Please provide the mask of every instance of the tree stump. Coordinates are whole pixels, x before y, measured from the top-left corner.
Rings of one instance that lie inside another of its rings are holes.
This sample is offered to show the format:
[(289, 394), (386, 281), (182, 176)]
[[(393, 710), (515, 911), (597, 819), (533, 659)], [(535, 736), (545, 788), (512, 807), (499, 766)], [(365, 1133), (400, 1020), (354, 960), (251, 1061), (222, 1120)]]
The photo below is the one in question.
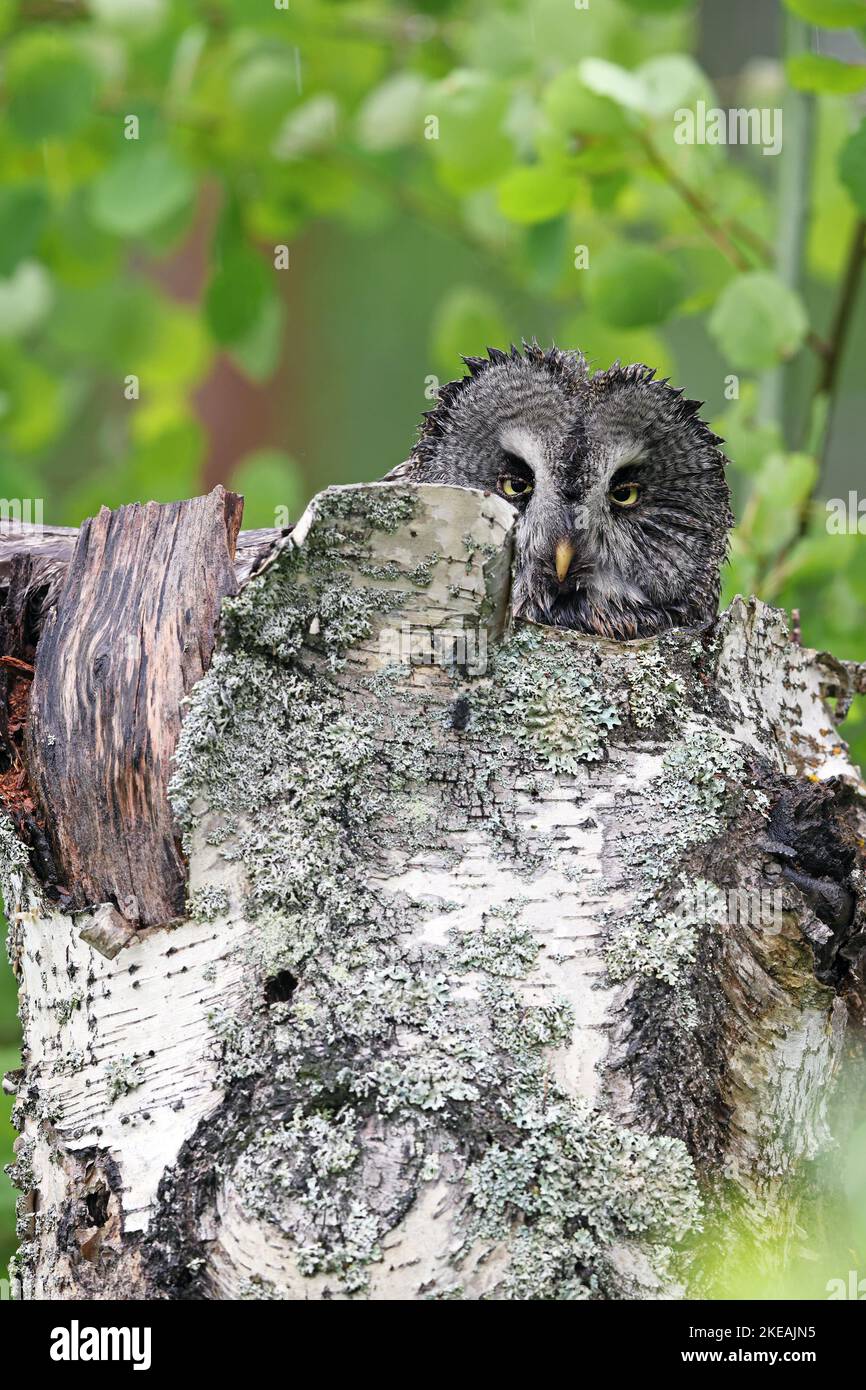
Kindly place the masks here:
[[(48, 883), (8, 816), (0, 836), (11, 955), (21, 986), (25, 1065), (14, 1078), (21, 1247), (14, 1270), (21, 1298), (501, 1299), (672, 1298), (724, 1291), (724, 1256), (743, 1238), (769, 1263), (785, 1257), (796, 1232), (804, 1168), (829, 1144), (828, 1110), (844, 1047), (862, 1023), (864, 786), (835, 728), (828, 700), (848, 701), (863, 672), (791, 642), (782, 613), (738, 598), (711, 629), (620, 644), (510, 620), (511, 509), (501, 499), (469, 490), (395, 483), (329, 489), (315, 500), (291, 535), (262, 546), (237, 595), (226, 577), (216, 650), (184, 685), (183, 718), (167, 796), (183, 850), (159, 862), (166, 824), (127, 817), (134, 777), (162, 784), (145, 748), (113, 763), (110, 837), (127, 857), (139, 910), (124, 912), (123, 885), (96, 872), (92, 793), (82, 794), (82, 829), (69, 789), (91, 747), (97, 788), (126, 727), (81, 684), (83, 664), (119, 576), (109, 560), (83, 586), (74, 561), (37, 651), (27, 757), (51, 842), (77, 881)], [(58, 742), (42, 711), (61, 698), (84, 744)], [(142, 621), (138, 672), (165, 632)], [(202, 585), (194, 620), (207, 627), (218, 587)], [(167, 720), (180, 718), (182, 692), (159, 682)], [(64, 667), (55, 646), (61, 626), (74, 640)], [(167, 591), (189, 595), (166, 563)]]

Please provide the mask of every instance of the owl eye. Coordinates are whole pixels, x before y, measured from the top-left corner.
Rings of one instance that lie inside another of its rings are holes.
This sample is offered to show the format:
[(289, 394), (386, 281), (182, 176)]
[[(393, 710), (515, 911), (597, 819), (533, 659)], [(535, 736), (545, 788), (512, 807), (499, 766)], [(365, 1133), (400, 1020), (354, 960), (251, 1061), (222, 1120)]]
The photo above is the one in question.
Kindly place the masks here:
[(502, 492), (508, 497), (527, 497), (533, 490), (533, 483), (527, 479), (519, 476), (510, 476), (506, 475), (499, 478), (498, 484)]
[(628, 482), (623, 482), (614, 485), (610, 490), (609, 495), (611, 501), (620, 508), (629, 508), (634, 506), (639, 499), (640, 489), (638, 483)]

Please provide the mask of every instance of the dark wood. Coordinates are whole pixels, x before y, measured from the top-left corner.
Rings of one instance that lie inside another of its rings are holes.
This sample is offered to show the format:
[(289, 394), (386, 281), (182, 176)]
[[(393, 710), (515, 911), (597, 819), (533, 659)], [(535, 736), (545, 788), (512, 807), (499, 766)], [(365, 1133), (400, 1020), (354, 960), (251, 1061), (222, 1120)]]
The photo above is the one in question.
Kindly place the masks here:
[(33, 558), (26, 554), (18, 554), (10, 562), (5, 602), (0, 607), (0, 773), (20, 765), (19, 741), (16, 736), (19, 732), (21, 695), (28, 701), (30, 691), (20, 692), (21, 680), (32, 677), (35, 646), (30, 598), (33, 592)]
[(59, 880), (69, 887), (66, 907), (76, 909), (105, 902), (113, 902), (126, 921), (143, 927), (164, 924), (183, 913), (186, 869), (171, 817), (167, 788), (181, 724), (184, 699), (210, 665), (221, 601), (237, 591), (235, 552), (243, 500), (219, 487), (208, 496), (169, 504), (132, 504), (111, 512), (106, 508), (80, 528), (57, 600), (45, 619), (36, 655), (26, 746), (30, 782), (49, 838)]
[[(8, 587), (16, 557), (29, 557), (31, 561), (31, 586), (43, 585), (49, 590), (47, 608), (55, 598), (73, 556), (79, 533), (76, 528), (25, 524), (0, 519), (0, 588)], [(238, 585), (242, 585), (266, 558), (275, 543), (292, 528), (261, 528), (240, 532), (237, 543), (235, 565)]]

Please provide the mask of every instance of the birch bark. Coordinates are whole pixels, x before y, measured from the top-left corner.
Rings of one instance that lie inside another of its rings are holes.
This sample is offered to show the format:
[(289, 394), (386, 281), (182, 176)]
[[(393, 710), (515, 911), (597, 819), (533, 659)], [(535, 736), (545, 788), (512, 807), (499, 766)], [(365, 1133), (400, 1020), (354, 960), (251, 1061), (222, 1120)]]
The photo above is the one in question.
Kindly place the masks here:
[(0, 838), (12, 961), (20, 982), (25, 1064), (14, 1078), (21, 1245), (14, 1272), (21, 1298), (546, 1299), (697, 1297), (724, 1289), (725, 1249), (745, 1237), (768, 1263), (791, 1253), (804, 1167), (830, 1143), (827, 1114), (843, 1050), (861, 1020), (860, 936), (864, 928), (863, 782), (834, 726), (828, 699), (846, 699), (862, 673), (790, 642), (783, 614), (737, 598), (713, 630), (622, 644), (510, 622), (511, 508), (473, 491), (394, 484), (329, 489), (224, 608), (215, 658), (188, 700), (170, 795), (189, 865), (184, 919), (135, 931), (113, 956), (47, 899), (9, 823)]

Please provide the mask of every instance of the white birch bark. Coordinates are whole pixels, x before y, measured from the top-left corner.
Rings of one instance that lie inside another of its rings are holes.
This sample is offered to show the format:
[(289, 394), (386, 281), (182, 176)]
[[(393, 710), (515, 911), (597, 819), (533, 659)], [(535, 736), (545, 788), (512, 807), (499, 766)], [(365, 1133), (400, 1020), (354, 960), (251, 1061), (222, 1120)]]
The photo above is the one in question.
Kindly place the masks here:
[[(470, 491), (394, 484), (332, 489), (315, 500), (297, 528), (224, 611), (219, 651), (187, 710), (172, 797), (190, 855), (188, 919), (95, 948), (95, 923), (49, 910), (10, 827), (2, 836), (4, 892), (21, 995), (25, 1065), (16, 1078), (17, 1180), (22, 1187), (17, 1285), (22, 1298), (477, 1298), (696, 1297), (708, 1291), (713, 1258), (736, 1231), (776, 1258), (796, 1223), (799, 1168), (829, 1144), (827, 1110), (856, 992), (856, 973), (838, 958), (816, 976), (816, 955), (834, 949), (807, 893), (783, 879), (770, 828), (773, 806), (793, 787), (853, 788), (844, 816), (857, 820), (862, 783), (834, 726), (826, 698), (859, 674), (792, 644), (781, 613), (737, 599), (711, 634), (678, 633), (622, 645), (508, 620), (512, 512), (501, 500)], [(852, 873), (854, 934), (863, 912), (862, 865)], [(700, 1235), (719, 1216), (719, 1236)]]

